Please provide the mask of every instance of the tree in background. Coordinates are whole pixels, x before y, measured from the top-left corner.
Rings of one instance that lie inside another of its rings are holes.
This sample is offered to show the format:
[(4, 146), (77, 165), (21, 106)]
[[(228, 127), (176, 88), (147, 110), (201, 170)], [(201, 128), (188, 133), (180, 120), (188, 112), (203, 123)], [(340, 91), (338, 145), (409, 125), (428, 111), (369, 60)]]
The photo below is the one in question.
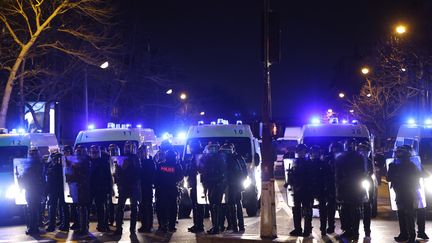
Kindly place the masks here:
[(0, 6), (0, 20), (2, 31), (0, 41), (0, 68), (3, 72), (1, 77), (5, 78), (3, 95), (0, 111), (0, 127), (5, 127), (7, 115), (12, 93), (17, 80), (23, 78), (20, 82), (24, 83), (24, 79), (35, 76), (39, 83), (37, 92), (45, 91), (49, 88), (56, 87), (48, 81), (54, 81), (58, 85), (58, 80), (50, 78), (40, 79), (41, 75), (50, 75), (64, 72), (64, 69), (53, 73), (51, 67), (56, 63), (50, 62), (38, 62), (54, 52), (65, 54), (71, 57), (76, 61), (80, 61), (92, 65), (99, 65), (109, 51), (113, 49), (114, 38), (109, 33), (107, 26), (113, 15), (111, 5), (102, 0), (4, 0)]

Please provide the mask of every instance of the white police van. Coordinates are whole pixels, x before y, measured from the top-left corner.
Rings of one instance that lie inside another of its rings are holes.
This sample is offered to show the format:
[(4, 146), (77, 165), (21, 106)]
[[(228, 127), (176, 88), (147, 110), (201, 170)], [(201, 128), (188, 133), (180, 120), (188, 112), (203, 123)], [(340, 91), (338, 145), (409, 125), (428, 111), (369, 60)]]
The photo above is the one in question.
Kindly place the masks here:
[(285, 171), (283, 161), (284, 157), (295, 152), (295, 147), (299, 144), (302, 132), (302, 127), (286, 127), (284, 133), (284, 137), (280, 138), (273, 142), (273, 146), (275, 147), (276, 151), (276, 160), (274, 163), (274, 170), (275, 178), (285, 178)]
[[(420, 183), (421, 187), (418, 193), (421, 197), (422, 200), (419, 200), (418, 208), (428, 207), (428, 209), (432, 208), (432, 120), (428, 119), (425, 120), (424, 124), (416, 124), (414, 120), (410, 119), (407, 124), (400, 125), (394, 146), (396, 148), (403, 145), (408, 145), (412, 147), (414, 151), (414, 153), (411, 159), (418, 167), (422, 166), (426, 173), (426, 177), (420, 179)], [(391, 205), (393, 210), (397, 210), (397, 207), (395, 203), (395, 192), (390, 188)], [(393, 162), (392, 158), (386, 160), (387, 168), (389, 163)]]
[[(235, 124), (228, 124), (228, 121), (219, 118), (217, 122), (213, 122), (210, 124), (204, 124), (200, 121), (198, 126), (191, 126), (188, 131), (185, 150), (183, 158), (191, 155), (189, 145), (194, 142), (200, 142), (202, 150), (210, 143), (218, 143), (222, 145), (225, 143), (231, 143), (235, 145), (236, 152), (245, 159), (248, 170), (248, 176), (243, 183), (244, 191), (242, 195), (242, 200), (243, 206), (246, 210), (249, 216), (254, 216), (258, 213), (260, 196), (261, 194), (261, 151), (258, 141), (253, 135), (249, 125), (244, 125), (240, 120)], [(197, 187), (198, 197), (198, 203), (202, 204), (206, 204), (204, 189), (201, 183), (198, 183)], [(196, 181), (200, 182), (199, 174)], [(198, 151), (201, 155), (203, 151)]]
[[(374, 137), (370, 133), (366, 126), (362, 124), (359, 124), (355, 119), (350, 123), (344, 119), (341, 124), (337, 118), (331, 118), (328, 123), (321, 123), (321, 121), (317, 119), (313, 119), (311, 124), (303, 125), (300, 143), (307, 145), (308, 147), (316, 145), (320, 147), (324, 152), (328, 152), (330, 144), (334, 142), (339, 142), (343, 143), (348, 139), (354, 139), (358, 142), (368, 142), (371, 146), (371, 158), (374, 162), (374, 149), (373, 144)], [(359, 182), (359, 184), (369, 191), (369, 196), (372, 201), (372, 215), (374, 218), (377, 214), (377, 203), (378, 183), (375, 174), (372, 174), (373, 185), (368, 185), (371, 183)], [(294, 206), (292, 195), (292, 192), (289, 187), (287, 188), (288, 202), (288, 206)], [(289, 159), (284, 159), (284, 165), (286, 170), (292, 168), (293, 158)], [(286, 171), (285, 178), (288, 179), (288, 171)], [(317, 201), (313, 204), (318, 205)]]
[(41, 156), (49, 155), (49, 148), (58, 148), (58, 143), (54, 134), (42, 133), (25, 133), (20, 131), (20, 133), (5, 133), (7, 129), (3, 129), (3, 134), (0, 134), (0, 215), (6, 217), (15, 216), (20, 214), (20, 207), (14, 205), (25, 205), (26, 203), (24, 190), (20, 190), (15, 176), (14, 159), (27, 158), (28, 151), (31, 146), (35, 146), (39, 149)]

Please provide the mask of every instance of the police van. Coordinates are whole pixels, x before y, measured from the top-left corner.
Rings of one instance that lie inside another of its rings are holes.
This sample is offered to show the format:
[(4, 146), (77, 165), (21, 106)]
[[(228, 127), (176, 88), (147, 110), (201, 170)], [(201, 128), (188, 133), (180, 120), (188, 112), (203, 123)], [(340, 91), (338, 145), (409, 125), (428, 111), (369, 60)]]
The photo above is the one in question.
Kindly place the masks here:
[[(429, 119), (425, 120), (424, 124), (416, 124), (414, 120), (410, 119), (407, 124), (400, 125), (394, 146), (394, 148), (404, 145), (408, 145), (412, 147), (414, 151), (414, 153), (411, 159), (418, 167), (422, 167), (426, 173), (426, 177), (420, 179), (420, 183), (421, 187), (418, 193), (421, 197), (418, 207), (422, 208), (427, 206), (428, 210), (432, 208), (432, 120)], [(393, 210), (397, 210), (397, 207), (395, 203), (395, 195), (393, 189), (390, 188), (391, 204)], [(389, 163), (393, 162), (393, 159), (386, 159), (387, 169)]]
[[(242, 200), (243, 206), (246, 210), (249, 216), (254, 216), (258, 213), (260, 196), (261, 194), (261, 152), (258, 140), (253, 135), (249, 125), (244, 125), (241, 121), (237, 121), (236, 124), (229, 124), (227, 120), (219, 119), (217, 121), (210, 124), (203, 124), (203, 122), (199, 122), (199, 125), (190, 127), (188, 131), (185, 150), (183, 158), (187, 156), (191, 156), (189, 145), (194, 142), (198, 142), (202, 145), (202, 150), (210, 143), (218, 143), (222, 145), (225, 143), (231, 143), (235, 145), (236, 152), (245, 159), (248, 170), (248, 175), (243, 183), (244, 191), (242, 194)], [(202, 204), (206, 204), (204, 192), (204, 189), (199, 182), (197, 186), (198, 198), (198, 203)], [(200, 182), (199, 174), (198, 175), (197, 181)], [(198, 152), (202, 154), (203, 151)]]
[(284, 137), (280, 138), (273, 142), (273, 146), (275, 147), (276, 151), (276, 160), (274, 163), (274, 172), (275, 178), (284, 178), (285, 174), (284, 169), (283, 159), (291, 154), (294, 154), (296, 146), (298, 145), (301, 137), (302, 131), (302, 127), (286, 127), (284, 133)]
[[(300, 142), (308, 146), (308, 147), (316, 145), (320, 147), (323, 151), (327, 153), (331, 143), (336, 142), (340, 142), (342, 143), (348, 139), (354, 139), (358, 142), (368, 142), (371, 146), (371, 160), (374, 161), (374, 152), (373, 141), (374, 139), (365, 125), (359, 123), (354, 119), (350, 124), (347, 120), (343, 120), (341, 124), (337, 118), (331, 118), (328, 123), (321, 123), (321, 121), (317, 119), (313, 119), (311, 124), (303, 125)], [(372, 184), (364, 182), (359, 182), (359, 186), (362, 186), (368, 190), (368, 194), (372, 202), (372, 215), (374, 218), (377, 214), (377, 204), (378, 182), (375, 174), (372, 175), (373, 185)], [(288, 177), (288, 169), (292, 168), (293, 158), (289, 159), (284, 159), (284, 165), (287, 170), (285, 174), (286, 181)], [(287, 188), (288, 202), (289, 206), (294, 206), (292, 195), (289, 187)], [(318, 205), (317, 201), (313, 204)]]
[(15, 159), (23, 158), (27, 158), (27, 154), (30, 147), (34, 146), (38, 147), (41, 156), (49, 155), (49, 148), (58, 148), (58, 143), (54, 134), (42, 133), (26, 133), (19, 131), (21, 133), (16, 133), (14, 128), (13, 133), (3, 133), (7, 132), (4, 128), (1, 135), (0, 133), (0, 215), (6, 217), (20, 215), (20, 207), (14, 205), (25, 205), (26, 203), (24, 191), (19, 188), (15, 175), (16, 172), (13, 164)]

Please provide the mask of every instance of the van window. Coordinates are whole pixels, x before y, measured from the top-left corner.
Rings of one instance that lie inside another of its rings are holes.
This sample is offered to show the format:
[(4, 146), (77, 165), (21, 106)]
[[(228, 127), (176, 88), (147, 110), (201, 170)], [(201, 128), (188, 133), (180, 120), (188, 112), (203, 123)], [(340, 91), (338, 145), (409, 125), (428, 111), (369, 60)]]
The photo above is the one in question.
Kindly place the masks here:
[(364, 137), (358, 138), (360, 137), (304, 137), (303, 139), (303, 143), (308, 146), (316, 145), (320, 147), (323, 151), (328, 152), (329, 147), (331, 143), (335, 142), (339, 142), (343, 144), (347, 139), (354, 139), (358, 142), (369, 142), (369, 139)]
[(192, 138), (188, 140), (187, 144), (188, 146), (191, 142), (198, 141), (199, 141), (201, 145), (201, 149), (198, 153), (202, 153), (206, 145), (210, 143), (219, 143), (217, 144), (222, 145), (225, 143), (233, 143), (235, 147), (236, 152), (244, 158), (246, 159), (246, 162), (250, 163), (252, 160), (252, 149), (251, 140), (250, 138), (242, 137), (208, 137), (204, 138)]
[(423, 165), (424, 164), (432, 164), (432, 138), (422, 138), (420, 142), (420, 157)]
[(7, 147), (0, 147), (0, 172), (6, 173), (8, 172), (13, 173), (13, 159), (16, 158), (27, 158), (28, 148), (27, 146), (9, 146)]
[[(90, 146), (94, 145), (98, 146), (103, 147), (108, 150), (108, 148), (110, 144), (114, 144), (118, 146), (120, 150), (120, 153), (123, 154), (124, 146), (126, 141), (99, 141), (101, 142), (96, 142), (82, 143), (76, 144), (75, 147), (79, 145), (83, 145), (84, 146), (88, 149), (90, 148)], [(139, 145), (137, 141), (133, 141), (137, 147), (137, 150)]]

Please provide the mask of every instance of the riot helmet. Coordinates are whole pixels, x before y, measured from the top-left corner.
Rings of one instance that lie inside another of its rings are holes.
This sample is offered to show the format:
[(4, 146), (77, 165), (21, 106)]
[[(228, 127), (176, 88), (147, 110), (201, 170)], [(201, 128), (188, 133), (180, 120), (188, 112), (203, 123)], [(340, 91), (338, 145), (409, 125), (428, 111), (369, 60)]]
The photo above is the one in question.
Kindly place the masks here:
[(89, 153), (91, 158), (94, 159), (101, 158), (101, 151), (99, 147), (95, 145), (92, 145), (90, 148), (90, 149)]
[(148, 157), (148, 150), (147, 145), (141, 145), (138, 149), (138, 155), (140, 159), (147, 159)]
[(370, 147), (369, 143), (365, 142), (363, 142), (358, 144), (357, 143), (356, 150), (356, 151), (360, 153), (363, 157), (369, 157), (370, 153)]
[(50, 154), (52, 154), (59, 153), (59, 149), (58, 146), (49, 146), (49, 150), (48, 148)]
[(297, 155), (297, 158), (305, 158), (308, 150), (308, 147), (304, 144), (298, 144), (295, 151)]
[(201, 144), (199, 140), (193, 139), (192, 139), (189, 144), (189, 149), (191, 154), (195, 154), (200, 153), (201, 149)]
[(410, 148), (408, 148), (404, 145), (405, 146), (400, 146), (396, 148), (395, 152), (395, 156), (397, 159), (406, 160), (410, 158), (411, 157), (411, 153)]
[(169, 140), (165, 140), (161, 142), (160, 147), (160, 151), (164, 152), (169, 150), (172, 149), (173, 149), (173, 147), (170, 141)]
[(167, 163), (169, 163), (173, 164), (177, 163), (177, 152), (171, 149), (171, 150), (166, 151), (165, 154), (165, 159)]
[(40, 155), (38, 147), (34, 146), (31, 146), (28, 151), (28, 157), (33, 158), (39, 158), (40, 156)]
[(82, 156), (87, 155), (87, 151), (86, 147), (85, 147), (82, 145), (78, 145), (75, 150), (75, 155), (80, 156)]
[(115, 144), (110, 144), (108, 148), (109, 154), (111, 156), (120, 156), (120, 148)]
[(136, 153), (136, 144), (132, 141), (126, 141), (124, 147), (124, 154), (127, 155), (135, 155)]
[(332, 154), (339, 153), (343, 152), (344, 148), (343, 144), (342, 144), (339, 142), (334, 142), (330, 144), (329, 149), (329, 153), (334, 153)]
[(234, 152), (234, 146), (233, 148), (232, 144), (225, 143), (225, 144), (220, 147), (220, 151), (228, 154), (233, 154)]
[(65, 145), (63, 148), (63, 152), (64, 156), (69, 156), (73, 155), (73, 147), (69, 145)]
[(309, 154), (311, 159), (319, 159), (321, 154), (320, 147), (316, 145), (314, 145), (310, 147)]

